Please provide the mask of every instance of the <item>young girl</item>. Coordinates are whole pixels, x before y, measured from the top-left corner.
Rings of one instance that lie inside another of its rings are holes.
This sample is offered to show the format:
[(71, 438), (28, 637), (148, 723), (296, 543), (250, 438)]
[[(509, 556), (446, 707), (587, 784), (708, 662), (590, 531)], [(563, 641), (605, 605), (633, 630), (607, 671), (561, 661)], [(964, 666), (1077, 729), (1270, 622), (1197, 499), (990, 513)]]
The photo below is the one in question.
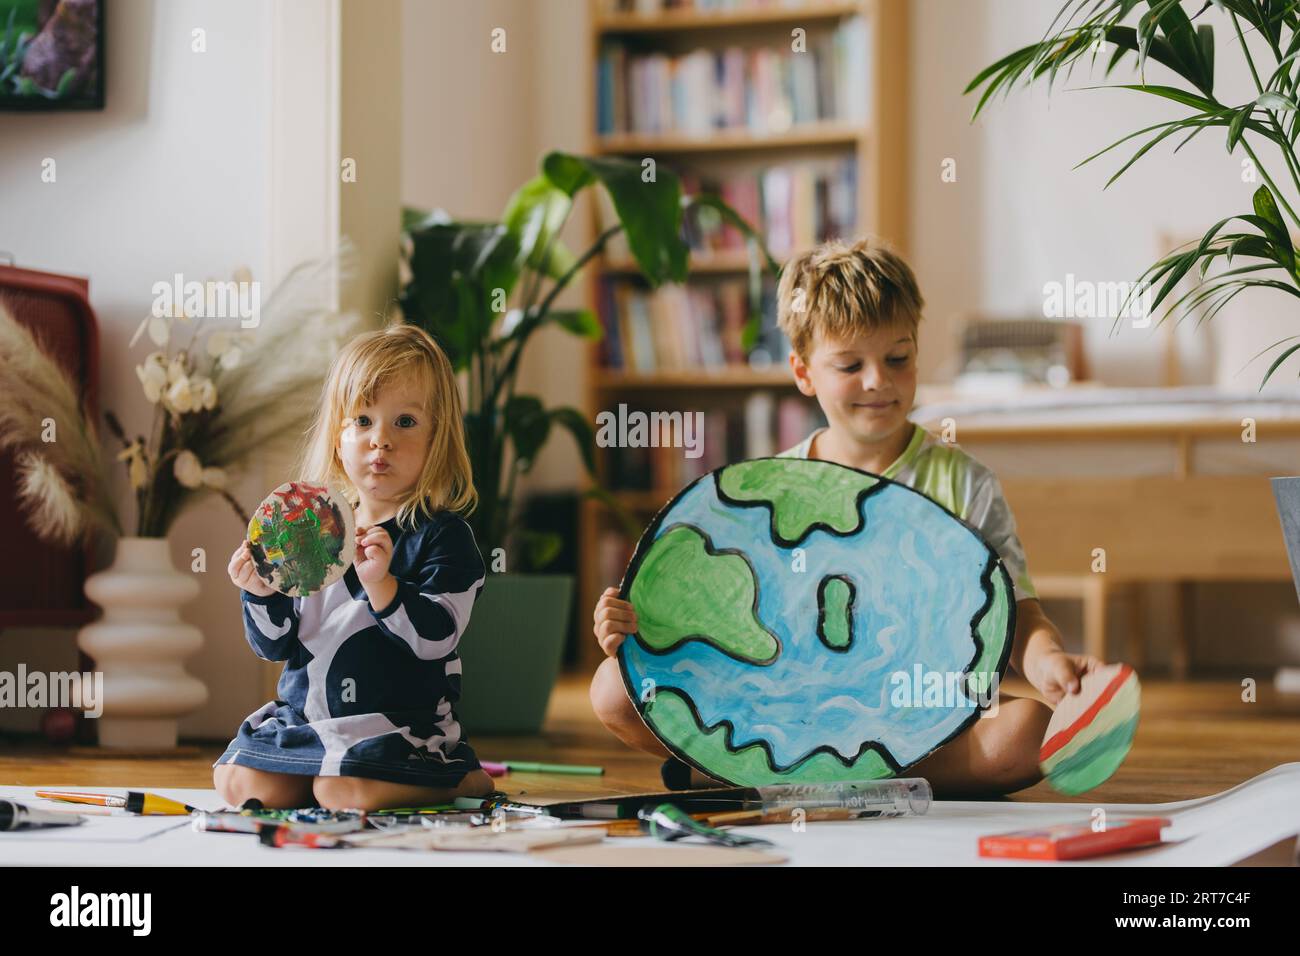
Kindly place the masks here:
[(287, 596), (266, 586), (256, 574), (247, 541), (235, 550), (227, 570), (241, 593), (246, 638), (259, 658), (286, 662), (277, 687), (278, 697), (249, 716), (214, 767), (215, 788), (234, 807), (253, 797), (267, 807), (379, 808), (428, 805), (491, 792), (493, 786), (463, 734), (453, 709), (461, 690), (461, 662), (455, 651), (485, 577), (485, 566), (469, 526), (456, 512), (470, 509), (476, 499), (463, 433), (461, 404), (450, 361), (428, 333), (408, 324), (357, 336), (339, 353), (330, 371), (300, 469), (304, 480), (337, 483), (356, 507), (356, 561), (341, 579), (305, 598)]

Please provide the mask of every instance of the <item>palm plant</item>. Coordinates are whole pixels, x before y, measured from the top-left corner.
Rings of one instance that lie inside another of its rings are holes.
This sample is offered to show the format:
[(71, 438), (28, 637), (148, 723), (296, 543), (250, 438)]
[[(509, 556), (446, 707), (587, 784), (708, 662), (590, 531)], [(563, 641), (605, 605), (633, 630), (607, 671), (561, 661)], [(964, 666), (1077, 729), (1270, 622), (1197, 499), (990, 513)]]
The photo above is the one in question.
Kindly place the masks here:
[[(1147, 137), (1107, 183), (1107, 187), (1158, 144), (1176, 134), (1185, 134), (1174, 152), (1208, 128), (1222, 127), (1229, 154), (1240, 149), (1265, 181), (1253, 196), (1253, 210), (1215, 222), (1200, 239), (1180, 246), (1146, 269), (1130, 294), (1158, 285), (1151, 308), (1167, 307), (1159, 322), (1180, 311), (1182, 318), (1199, 309), (1197, 324), (1208, 321), (1244, 289), (1267, 288), (1300, 298), (1300, 270), (1288, 223), (1300, 226), (1299, 217), (1256, 150), (1266, 142), (1277, 147), (1288, 185), (1300, 192), (1300, 166), (1295, 149), (1300, 130), (1300, 0), (1200, 0), (1186, 6), (1179, 0), (1069, 0), (1056, 15), (1042, 40), (1011, 53), (979, 73), (964, 91), (969, 94), (983, 87), (973, 115), (978, 116), (995, 93), (1008, 94), (1019, 82), (1028, 85), (1046, 75), (1050, 90), (1063, 68), (1067, 76), (1082, 58), (1094, 66), (1099, 53), (1110, 50), (1105, 77), (1127, 58), (1135, 59), (1139, 82), (1098, 87), (1131, 90), (1168, 100), (1192, 110), (1187, 115), (1135, 131), (1080, 162), (1075, 169), (1143, 136)], [(1255, 94), (1244, 102), (1222, 102), (1215, 94), (1215, 32), (1209, 23), (1194, 24), (1212, 8), (1226, 15), (1255, 85)], [(1162, 64), (1187, 83), (1188, 87), (1147, 84), (1144, 70), (1149, 59)], [(1246, 42), (1246, 33), (1257, 33), (1267, 47), (1264, 62), (1257, 63)], [(1284, 348), (1265, 373), (1260, 389), (1300, 344)], [(1175, 295), (1176, 287), (1190, 274), (1194, 282), (1189, 290)], [(1268, 346), (1260, 355), (1299, 337), (1294, 335)], [(1138, 12), (1135, 26), (1122, 23)], [(1220, 269), (1209, 271), (1221, 258)]]
[[(707, 211), (741, 230), (750, 248), (751, 317), (744, 344), (749, 349), (758, 335), (758, 286), (763, 263), (774, 273), (779, 269), (751, 226), (714, 194), (683, 195), (679, 176), (661, 167), (648, 177), (645, 162), (610, 157), (592, 158), (551, 151), (542, 160), (540, 174), (514, 192), (499, 222), (453, 222), (443, 211), (404, 210), (405, 260), (411, 276), (399, 300), (406, 321), (427, 329), (445, 349), (456, 370), (467, 372), (466, 439), (480, 501), (469, 520), (484, 551), (506, 546), (508, 539), (522, 545), (526, 565), (541, 569), (560, 552), (560, 537), (516, 527), (513, 516), (516, 479), (530, 470), (555, 426), (568, 431), (576, 442), (589, 475), (594, 471), (594, 433), (582, 412), (571, 407), (546, 408), (537, 396), (517, 394), (516, 381), (523, 349), (537, 330), (554, 325), (588, 341), (601, 338), (601, 324), (589, 309), (556, 309), (558, 297), (616, 234), (624, 233), (634, 260), (650, 285), (686, 280), (690, 250), (681, 233), (684, 213)], [(607, 192), (618, 221), (602, 231), (585, 251), (576, 256), (559, 240), (579, 191), (599, 187)], [(617, 509), (609, 495), (597, 488), (589, 492)]]

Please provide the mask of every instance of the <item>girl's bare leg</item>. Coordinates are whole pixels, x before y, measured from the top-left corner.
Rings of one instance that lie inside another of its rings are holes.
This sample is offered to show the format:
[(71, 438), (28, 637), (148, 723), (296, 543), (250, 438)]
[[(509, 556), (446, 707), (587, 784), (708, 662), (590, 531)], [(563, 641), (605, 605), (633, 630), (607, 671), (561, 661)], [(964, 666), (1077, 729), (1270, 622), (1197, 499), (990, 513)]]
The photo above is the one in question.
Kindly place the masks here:
[(356, 808), (370, 810), (427, 806), (451, 802), (456, 797), (487, 795), (495, 789), (491, 779), (484, 770), (479, 769), (467, 774), (457, 787), (433, 788), (348, 776), (315, 776), (311, 789), (322, 807), (333, 809)]
[(312, 806), (312, 776), (270, 772), (226, 762), (214, 768), (214, 784), (221, 796), (230, 806), (239, 807), (250, 798), (258, 799), (267, 809), (292, 809)]

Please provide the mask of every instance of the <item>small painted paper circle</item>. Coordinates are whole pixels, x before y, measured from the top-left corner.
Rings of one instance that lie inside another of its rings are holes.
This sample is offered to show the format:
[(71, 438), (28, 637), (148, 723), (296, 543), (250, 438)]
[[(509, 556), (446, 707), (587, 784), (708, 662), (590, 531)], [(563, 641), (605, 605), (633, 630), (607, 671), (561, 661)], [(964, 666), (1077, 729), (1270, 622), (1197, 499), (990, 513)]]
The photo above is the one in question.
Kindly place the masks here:
[(905, 485), (845, 466), (805, 458), (764, 458), (726, 466), (693, 482), (664, 507), (641, 537), (622, 583), (621, 596), (635, 607), (639, 629), (621, 644), (618, 658), (627, 691), (647, 725), (674, 755), (714, 778), (742, 786), (858, 781), (898, 776), (970, 726), (996, 698), (1013, 643), (1016, 615), (1012, 581), (996, 552), (975, 529), (925, 495)]
[(258, 507), (249, 523), (247, 535), (257, 574), (267, 585), (284, 594), (306, 597), (338, 581), (353, 563), (355, 519), (351, 505), (336, 486), (306, 482), (288, 482), (276, 488)]

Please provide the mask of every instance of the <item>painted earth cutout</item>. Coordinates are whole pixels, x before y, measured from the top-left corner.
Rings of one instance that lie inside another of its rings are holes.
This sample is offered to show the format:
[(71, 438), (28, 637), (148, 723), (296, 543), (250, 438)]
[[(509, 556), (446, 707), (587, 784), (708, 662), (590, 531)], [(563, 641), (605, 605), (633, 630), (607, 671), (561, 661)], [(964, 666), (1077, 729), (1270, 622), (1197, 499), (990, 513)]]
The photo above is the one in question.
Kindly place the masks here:
[(866, 780), (900, 775), (979, 718), (980, 703), (993, 701), (1009, 657), (1016, 625), (1012, 582), (996, 553), (975, 529), (921, 493), (879, 476), (823, 461), (768, 457), (726, 466), (693, 482), (660, 512), (642, 536), (624, 578), (620, 596), (634, 605), (640, 629), (620, 646), (619, 659), (626, 687), (647, 725), (675, 755), (712, 776), (739, 786)]

